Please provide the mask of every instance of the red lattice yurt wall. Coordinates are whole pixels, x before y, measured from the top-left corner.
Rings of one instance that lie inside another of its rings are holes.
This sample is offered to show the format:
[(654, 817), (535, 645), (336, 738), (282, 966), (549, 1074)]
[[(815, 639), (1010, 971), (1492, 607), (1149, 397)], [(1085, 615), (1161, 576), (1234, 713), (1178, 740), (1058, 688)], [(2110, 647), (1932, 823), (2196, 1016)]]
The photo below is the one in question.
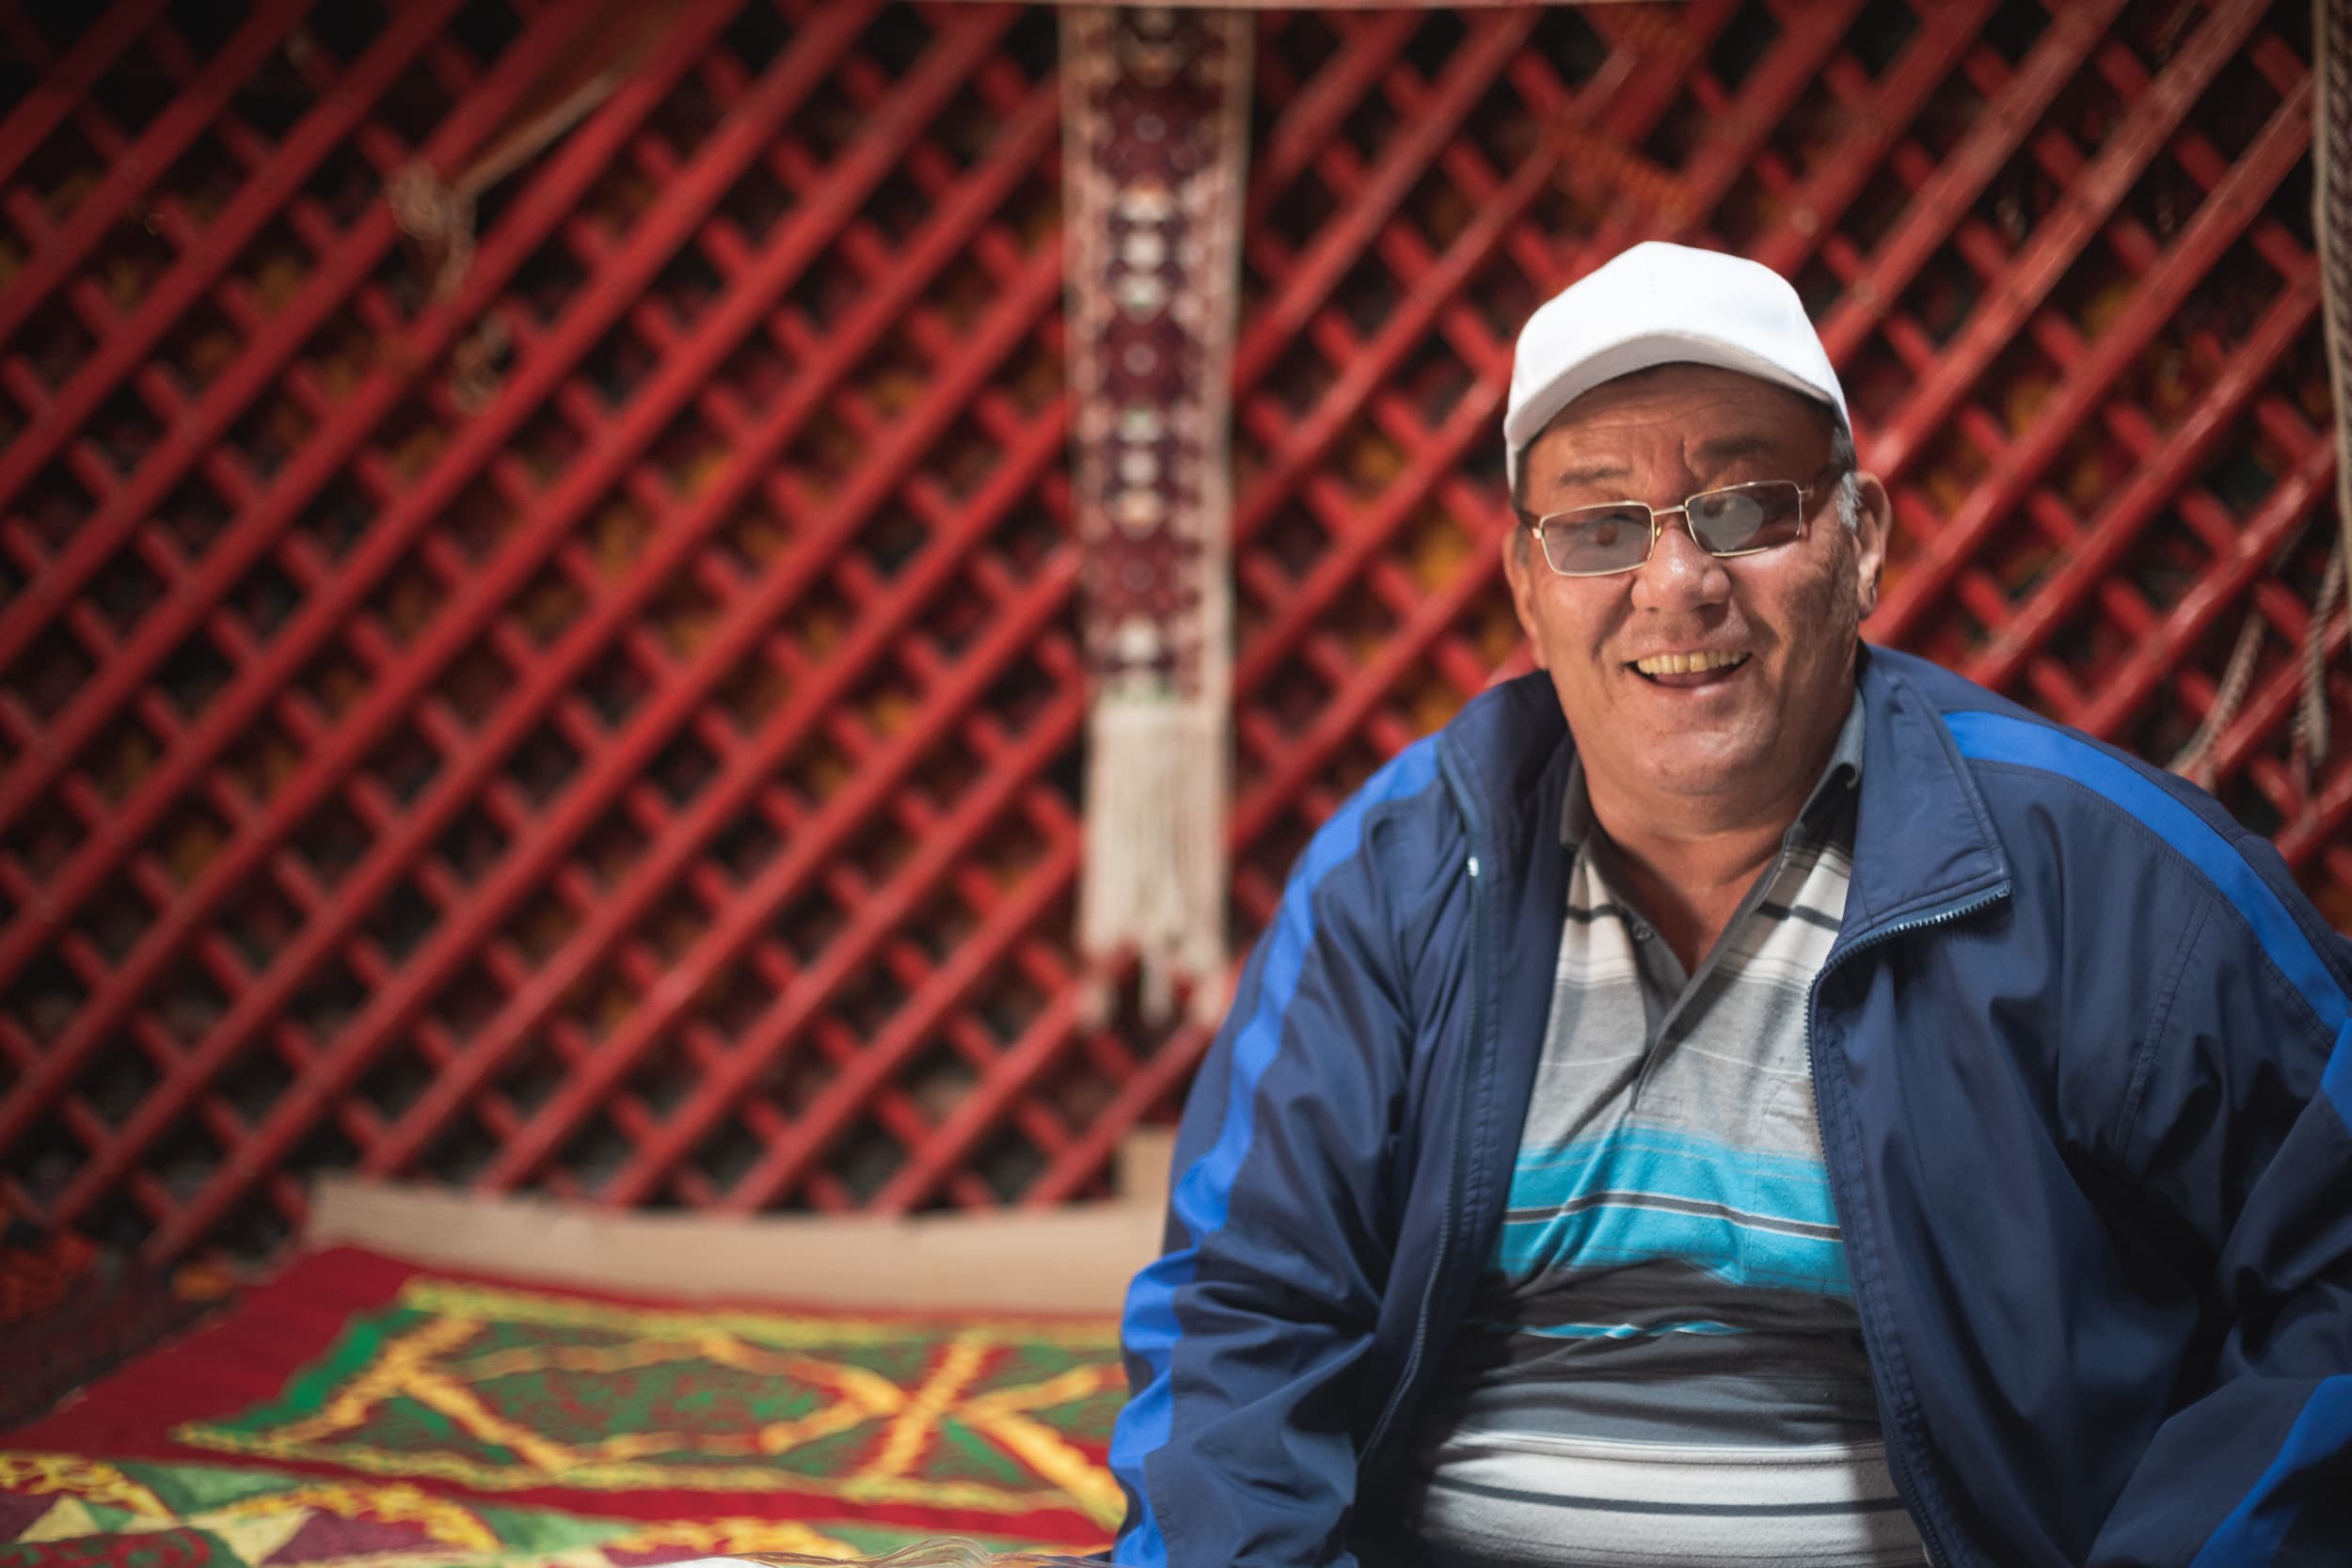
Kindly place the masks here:
[[(10, 1212), (168, 1255), (282, 1238), (316, 1168), (733, 1210), (1046, 1202), (1098, 1191), (1120, 1133), (1173, 1103), (1202, 1036), (1083, 1026), (1070, 946), (1082, 709), (1065, 451), (1055, 18), (1043, 8), (675, 0), (609, 97), (478, 193), (469, 257), (405, 245), (383, 193), (413, 163), (453, 177), (501, 148), (610, 8), (550, 0), (0, 6), (0, 1196)], [(1304, 836), (1361, 776), (1517, 657), (1494, 542), (1505, 519), (1496, 433), (1513, 329), (1549, 289), (1634, 237), (1675, 235), (1743, 249), (1799, 279), (1849, 383), (1865, 453), (1895, 489), (1899, 552), (1874, 631), (2168, 763), (2220, 708), (2193, 764), (2280, 849), (2335, 922), (2352, 927), (2352, 699), (2342, 615), (2317, 625), (2334, 475), (2312, 233), (2307, 5), (1696, 0), (1525, 10), (1267, 13), (1261, 23), (1236, 378), (1237, 744), (1234, 939), (1254, 934)]]

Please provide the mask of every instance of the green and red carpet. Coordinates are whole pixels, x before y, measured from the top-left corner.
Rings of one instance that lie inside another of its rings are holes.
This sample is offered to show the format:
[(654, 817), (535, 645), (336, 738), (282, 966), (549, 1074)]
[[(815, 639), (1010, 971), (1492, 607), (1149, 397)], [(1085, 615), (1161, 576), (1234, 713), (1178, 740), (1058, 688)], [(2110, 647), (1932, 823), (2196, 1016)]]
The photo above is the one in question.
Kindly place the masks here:
[(137, 1358), (41, 1421), (0, 1435), (0, 1568), (219, 1564), (276, 1568), (473, 1568), (540, 1563), (621, 1568), (754, 1549), (840, 1557), (879, 1555), (936, 1535), (965, 1535), (993, 1549), (1089, 1550), (1106, 1543), (1121, 1504), (1104, 1460), (1122, 1391), (1114, 1324), (1104, 1318), (901, 1315), (664, 1303), (466, 1277), (346, 1248), (307, 1256), (177, 1345)]

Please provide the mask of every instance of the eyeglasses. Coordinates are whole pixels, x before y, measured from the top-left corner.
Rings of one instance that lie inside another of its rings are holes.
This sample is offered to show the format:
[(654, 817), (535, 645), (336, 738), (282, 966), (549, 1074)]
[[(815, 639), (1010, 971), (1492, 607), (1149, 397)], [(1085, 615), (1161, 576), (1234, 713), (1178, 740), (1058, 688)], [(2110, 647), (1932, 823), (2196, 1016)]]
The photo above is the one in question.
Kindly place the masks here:
[(1632, 571), (1646, 563), (1664, 530), (1664, 519), (1677, 515), (1698, 546), (1719, 559), (1755, 554), (1804, 538), (1808, 505), (1843, 473), (1839, 463), (1806, 485), (1784, 480), (1756, 482), (1714, 489), (1690, 496), (1681, 506), (1657, 510), (1631, 499), (1575, 508), (1536, 517), (1521, 513), (1521, 522), (1533, 531), (1553, 573), (1572, 577), (1599, 577)]

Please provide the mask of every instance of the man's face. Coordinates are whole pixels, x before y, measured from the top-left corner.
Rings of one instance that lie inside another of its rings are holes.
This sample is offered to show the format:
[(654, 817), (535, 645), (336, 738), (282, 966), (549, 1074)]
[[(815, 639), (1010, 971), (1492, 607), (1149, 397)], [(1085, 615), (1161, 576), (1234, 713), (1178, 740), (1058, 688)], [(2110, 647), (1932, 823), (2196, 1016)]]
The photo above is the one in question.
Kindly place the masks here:
[[(1577, 506), (1629, 499), (1670, 509), (1698, 491), (1772, 478), (1810, 486), (1804, 538), (1755, 555), (1719, 559), (1699, 548), (1677, 515), (1643, 567), (1606, 578), (1565, 578), (1553, 573), (1530, 537), (1505, 541), (1506, 574), (1537, 665), (1549, 673), (1591, 779), (1616, 796), (1718, 820), (1741, 794), (1762, 805), (1803, 800), (1851, 704), (1857, 625), (1874, 602), (1887, 515), (1883, 488), (1866, 476), (1860, 530), (1846, 529), (1822, 473), (1831, 452), (1831, 424), (1820, 407), (1793, 392), (1726, 369), (1675, 363), (1611, 381), (1572, 401), (1523, 453), (1526, 510), (1535, 517)], [(1681, 667), (1693, 655), (1728, 665), (1705, 670)]]

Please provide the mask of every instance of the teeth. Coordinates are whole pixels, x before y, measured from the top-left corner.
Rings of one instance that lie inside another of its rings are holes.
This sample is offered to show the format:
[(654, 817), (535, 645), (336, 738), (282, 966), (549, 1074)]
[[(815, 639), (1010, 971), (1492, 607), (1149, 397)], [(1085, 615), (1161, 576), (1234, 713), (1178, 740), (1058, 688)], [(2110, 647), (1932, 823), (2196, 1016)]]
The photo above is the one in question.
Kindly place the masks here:
[(1745, 661), (1747, 655), (1743, 653), (1704, 651), (1691, 654), (1665, 654), (1647, 657), (1635, 661), (1635, 668), (1641, 673), (1651, 675), (1700, 673), (1735, 666)]

